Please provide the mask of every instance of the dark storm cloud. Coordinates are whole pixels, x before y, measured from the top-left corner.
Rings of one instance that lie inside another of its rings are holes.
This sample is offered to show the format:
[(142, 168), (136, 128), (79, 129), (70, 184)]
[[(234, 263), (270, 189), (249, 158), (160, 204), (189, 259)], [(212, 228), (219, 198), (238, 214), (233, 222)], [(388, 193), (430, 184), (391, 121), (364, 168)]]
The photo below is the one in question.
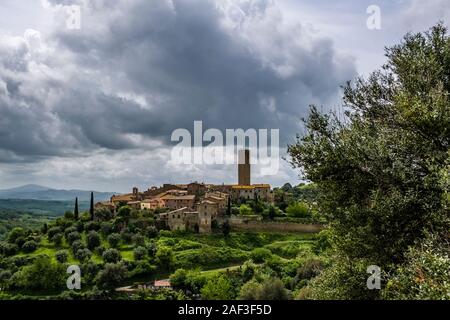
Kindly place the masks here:
[[(240, 6), (218, 7), (225, 1), (143, 1), (64, 1), (50, 0), (51, 4), (82, 4), (82, 30), (55, 29), (51, 43), (57, 48), (40, 63), (64, 75), (44, 82), (35, 80), (36, 92), (22, 91), (22, 82), (32, 81), (36, 73), (29, 70), (29, 48), (25, 45), (16, 47), (17, 53), (7, 60), (0, 57), (4, 72), (0, 68), (0, 84), (4, 83), (4, 92), (0, 91), (1, 128), (0, 147), (5, 155), (12, 153), (19, 156), (42, 156), (65, 155), (101, 148), (116, 150), (143, 147), (138, 136), (167, 143), (173, 130), (179, 128), (191, 129), (195, 120), (203, 120), (205, 128), (279, 128), (284, 143), (299, 131), (299, 119), (306, 114), (308, 105), (312, 103), (323, 105), (336, 103), (340, 85), (354, 77), (355, 69), (352, 62), (336, 53), (330, 40), (316, 37), (299, 24), (294, 27), (285, 27), (280, 13), (271, 1), (241, 2)], [(59, 55), (60, 64), (52, 62), (52, 55)], [(68, 66), (75, 68), (75, 72), (68, 74)], [(8, 78), (14, 68), (13, 77)]]

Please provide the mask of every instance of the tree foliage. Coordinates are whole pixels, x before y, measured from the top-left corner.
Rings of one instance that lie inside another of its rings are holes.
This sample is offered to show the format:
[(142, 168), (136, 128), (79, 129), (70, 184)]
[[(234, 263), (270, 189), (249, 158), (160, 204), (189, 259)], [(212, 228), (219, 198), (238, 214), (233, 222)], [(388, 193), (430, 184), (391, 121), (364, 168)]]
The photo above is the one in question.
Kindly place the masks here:
[[(321, 114), (314, 105), (306, 122), (307, 134), (288, 148), (294, 166), (300, 169), (305, 178), (315, 183), (320, 191), (320, 209), (330, 222), (333, 245), (348, 268), (341, 267), (339, 272), (344, 273), (352, 269), (365, 270), (359, 261), (376, 264), (389, 271), (394, 266), (404, 262), (409, 248), (422, 240), (429, 231), (447, 237), (449, 228), (448, 189), (446, 174), (449, 170), (450, 106), (450, 42), (446, 28), (440, 23), (425, 33), (408, 34), (401, 43), (388, 49), (386, 53), (388, 61), (382, 70), (374, 72), (367, 80), (360, 78), (353, 83), (348, 83), (344, 89), (344, 105), (347, 110), (345, 119), (340, 119), (333, 114)], [(355, 286), (364, 285), (355, 279)]]

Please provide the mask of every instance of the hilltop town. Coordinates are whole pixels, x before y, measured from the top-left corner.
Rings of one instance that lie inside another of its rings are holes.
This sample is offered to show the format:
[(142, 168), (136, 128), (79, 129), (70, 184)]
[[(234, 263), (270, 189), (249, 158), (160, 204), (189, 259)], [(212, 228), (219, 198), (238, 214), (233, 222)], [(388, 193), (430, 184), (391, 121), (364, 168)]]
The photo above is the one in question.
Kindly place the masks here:
[(172, 231), (192, 231), (200, 233), (210, 233), (213, 222), (223, 223), (231, 207), (231, 203), (243, 200), (258, 200), (272, 204), (274, 200), (273, 190), (269, 184), (251, 184), (250, 150), (240, 150), (240, 156), (244, 160), (238, 166), (238, 184), (223, 184), (219, 185), (194, 182), (187, 184), (165, 184), (160, 187), (152, 187), (144, 191), (139, 191), (138, 187), (134, 187), (131, 193), (111, 196), (110, 201), (96, 203), (96, 209), (105, 208), (115, 213), (120, 206), (126, 205), (137, 210), (151, 210), (162, 209), (163, 213), (158, 214), (160, 221)]

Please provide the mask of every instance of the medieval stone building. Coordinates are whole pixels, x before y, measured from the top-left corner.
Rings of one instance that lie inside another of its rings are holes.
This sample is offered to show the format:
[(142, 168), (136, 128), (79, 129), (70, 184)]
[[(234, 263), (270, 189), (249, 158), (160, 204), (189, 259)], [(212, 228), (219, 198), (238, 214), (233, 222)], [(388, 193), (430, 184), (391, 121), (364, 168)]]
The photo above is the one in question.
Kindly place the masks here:
[(240, 150), (238, 155), (239, 157), (238, 168), (238, 184), (224, 185), (217, 185), (194, 182), (187, 184), (165, 184), (161, 187), (152, 187), (143, 192), (139, 192), (138, 188), (133, 188), (132, 193), (121, 195), (115, 195), (111, 198), (110, 207), (117, 207), (125, 203), (136, 209), (145, 210), (145, 209), (152, 210), (161, 208), (165, 208), (170, 211), (159, 215), (160, 220), (171, 230), (189, 230), (204, 233), (211, 232), (211, 226), (213, 221), (223, 219), (228, 204), (229, 198), (233, 201), (246, 200), (259, 200), (267, 202), (273, 202), (273, 192), (269, 184), (251, 184), (251, 177), (250, 154), (249, 150)]

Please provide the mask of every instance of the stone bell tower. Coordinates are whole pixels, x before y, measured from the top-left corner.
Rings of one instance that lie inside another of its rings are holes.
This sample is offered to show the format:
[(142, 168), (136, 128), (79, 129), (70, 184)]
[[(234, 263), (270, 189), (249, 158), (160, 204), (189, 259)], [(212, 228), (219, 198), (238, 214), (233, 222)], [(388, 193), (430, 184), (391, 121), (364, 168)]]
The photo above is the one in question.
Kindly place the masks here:
[(251, 177), (250, 156), (250, 150), (248, 149), (242, 149), (244, 150), (239, 150), (238, 155), (238, 184), (244, 186), (252, 185), (251, 184)]

